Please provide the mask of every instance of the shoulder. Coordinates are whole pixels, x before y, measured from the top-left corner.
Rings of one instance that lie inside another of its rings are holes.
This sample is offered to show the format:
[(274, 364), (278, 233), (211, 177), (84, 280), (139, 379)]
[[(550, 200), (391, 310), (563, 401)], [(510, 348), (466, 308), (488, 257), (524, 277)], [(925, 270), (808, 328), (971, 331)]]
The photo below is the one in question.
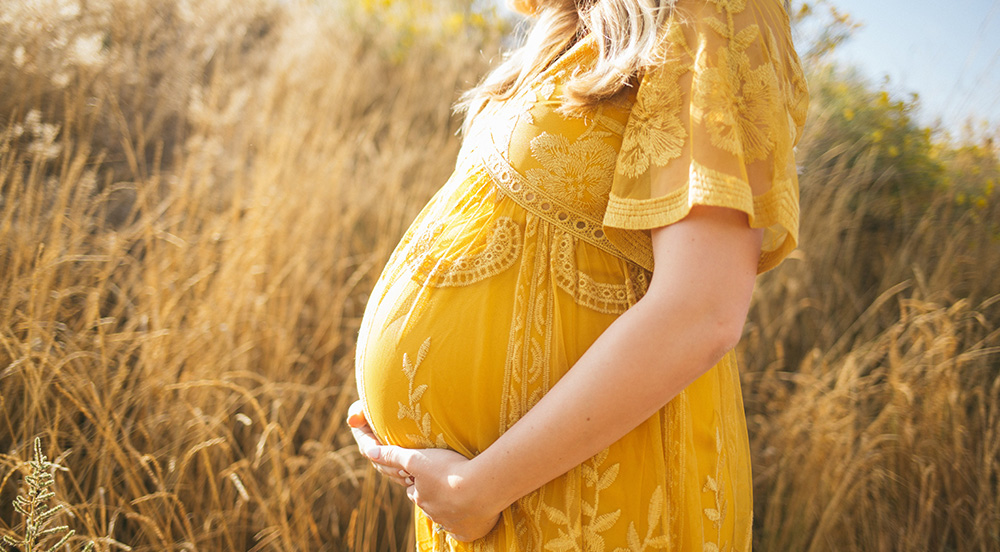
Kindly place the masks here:
[(785, 105), (799, 127), (803, 124), (808, 100), (808, 93), (801, 62), (794, 46), (786, 0), (676, 0), (661, 30), (661, 40), (656, 61), (643, 72), (644, 79), (651, 74), (662, 73), (669, 79), (675, 79), (690, 71), (696, 75), (740, 80), (768, 78), (777, 81)]
[(696, 24), (704, 18), (708, 18), (721, 16), (745, 18), (749, 20), (755, 19), (766, 23), (770, 26), (783, 27), (788, 27), (790, 23), (789, 8), (785, 0), (676, 0), (669, 6), (670, 14), (666, 21), (666, 25), (681, 23)]
[(663, 37), (669, 39), (673, 30), (674, 34), (678, 28), (691, 30), (714, 31), (723, 38), (731, 39), (738, 38), (732, 33), (751, 26), (772, 35), (778, 35), (790, 44), (791, 38), (789, 13), (784, 0), (675, 0), (661, 30)]

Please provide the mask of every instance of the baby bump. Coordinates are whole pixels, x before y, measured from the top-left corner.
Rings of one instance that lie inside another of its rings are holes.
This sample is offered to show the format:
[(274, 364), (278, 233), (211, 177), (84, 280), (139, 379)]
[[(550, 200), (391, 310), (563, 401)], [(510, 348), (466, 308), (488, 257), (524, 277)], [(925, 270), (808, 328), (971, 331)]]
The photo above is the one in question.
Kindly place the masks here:
[(371, 426), (385, 442), (408, 447), (447, 447), (471, 456), (486, 448), (535, 404), (599, 336), (645, 289), (645, 279), (633, 275), (630, 265), (577, 240), (537, 218), (527, 217), (523, 223), (505, 215), (457, 224), (447, 219), (424, 224), (429, 235), (455, 235), (429, 246), (418, 236), (404, 243), (385, 270), (367, 306), (358, 343), (357, 382)]
[(454, 287), (421, 286), (410, 277), (404, 276), (376, 291), (380, 298), (369, 305), (358, 344), (357, 382), (370, 424), (384, 442), (412, 448), (447, 447), (472, 456), (484, 449), (499, 436), (508, 339), (512, 309), (507, 279), (500, 276), (468, 286)]

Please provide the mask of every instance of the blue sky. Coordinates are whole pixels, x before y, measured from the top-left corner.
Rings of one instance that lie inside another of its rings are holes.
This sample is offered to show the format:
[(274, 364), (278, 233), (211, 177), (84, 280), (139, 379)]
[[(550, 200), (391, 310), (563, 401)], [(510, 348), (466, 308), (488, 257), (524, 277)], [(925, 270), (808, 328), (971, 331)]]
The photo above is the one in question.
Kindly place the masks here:
[(865, 25), (835, 52), (835, 60), (856, 66), (877, 85), (888, 77), (887, 89), (903, 100), (913, 91), (920, 95), (919, 121), (929, 126), (939, 121), (956, 135), (966, 119), (989, 121), (994, 132), (1000, 127), (1000, 0), (828, 0), (832, 4)]
[[(977, 123), (988, 121), (993, 132), (1000, 130), (1000, 0), (828, 0), (833, 5), (864, 25), (835, 52), (835, 59), (843, 64), (855, 66), (875, 84), (879, 85), (887, 78), (886, 88), (903, 100), (915, 91), (920, 97), (919, 121), (925, 125), (940, 124), (956, 136), (966, 120), (971, 119)], [(494, 0), (503, 5), (505, 0)]]
[(929, 125), (939, 118), (946, 128), (958, 129), (967, 118), (990, 120), (993, 130), (1000, 126), (1000, 0), (829, 0), (834, 5), (865, 25), (834, 54), (837, 60), (857, 66), (877, 84), (888, 75), (888, 89), (902, 98), (913, 92), (920, 94), (921, 122)]

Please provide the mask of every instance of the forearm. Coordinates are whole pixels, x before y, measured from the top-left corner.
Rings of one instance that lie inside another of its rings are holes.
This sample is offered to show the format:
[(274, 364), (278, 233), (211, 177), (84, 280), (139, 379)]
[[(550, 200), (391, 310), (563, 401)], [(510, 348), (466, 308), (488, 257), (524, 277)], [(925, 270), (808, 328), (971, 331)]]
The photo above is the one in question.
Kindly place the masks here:
[(385, 470), (393, 470), (406, 480), (408, 496), (436, 522), (473, 540), (492, 528), (500, 512), (513, 502), (578, 465), (616, 441), (643, 422), (714, 365), (737, 342), (749, 307), (763, 232), (749, 228), (746, 215), (738, 211), (714, 207), (694, 207), (684, 220), (652, 231), (653, 254), (657, 264), (648, 292), (640, 301), (610, 325), (568, 372), (519, 420), (483, 452), (470, 460), (450, 450), (378, 447), (372, 438), (355, 430), (366, 456)]
[(500, 500), (499, 506), (504, 507), (576, 466), (622, 437), (652, 415), (717, 362), (725, 351), (726, 335), (710, 314), (691, 311), (679, 297), (672, 306), (669, 298), (664, 301), (641, 301), (612, 324), (557, 384), (521, 419), (485, 451), (473, 460), (473, 467), (486, 482), (489, 494)]
[(653, 247), (657, 266), (647, 295), (614, 322), (545, 396), (502, 436), (469, 464), (473, 480), (479, 482), (493, 506), (501, 509), (596, 454), (642, 423), (718, 362), (739, 338), (750, 303), (763, 232), (749, 228), (744, 214), (727, 209), (695, 208), (686, 219), (670, 227), (653, 230)]

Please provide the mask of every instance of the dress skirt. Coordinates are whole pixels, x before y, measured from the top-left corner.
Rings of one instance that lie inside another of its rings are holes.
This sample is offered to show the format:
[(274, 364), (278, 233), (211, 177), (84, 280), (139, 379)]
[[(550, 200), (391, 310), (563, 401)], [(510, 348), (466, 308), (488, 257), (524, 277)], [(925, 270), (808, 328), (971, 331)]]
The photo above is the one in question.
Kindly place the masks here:
[[(482, 174), (451, 180), (426, 207), (398, 247), (373, 292), (359, 340), (358, 383), (370, 424), (383, 442), (410, 448), (447, 447), (471, 458), (482, 451), (516, 422), (576, 361), (616, 317), (641, 297), (649, 280), (648, 272), (578, 239), (495, 192), (492, 182)], [(748, 445), (736, 364), (731, 353), (658, 413), (609, 448), (507, 508), (498, 527), (484, 539), (466, 545), (434, 531), (432, 522), (417, 510), (418, 550), (532, 551), (551, 550), (612, 551), (625, 550), (748, 550), (752, 508)]]
[[(652, 257), (651, 230), (681, 221), (695, 204), (731, 208), (745, 213), (750, 226), (764, 230), (759, 272), (775, 267), (798, 243), (798, 189), (794, 149), (805, 121), (808, 93), (782, 0), (676, 0), (661, 30), (656, 65), (646, 68), (619, 93), (581, 111), (564, 109), (568, 81), (594, 67), (603, 43), (589, 34), (504, 99), (489, 99), (473, 113), (453, 175), (417, 217), (390, 258), (367, 305), (358, 342), (355, 376), (368, 420), (381, 441), (401, 447), (447, 447), (472, 459), (516, 423), (573, 365), (614, 320), (645, 295), (655, 266), (672, 260)], [(730, 352), (658, 412), (603, 451), (511, 505), (491, 534), (470, 544), (456, 542), (416, 509), (416, 532), (419, 551), (746, 552), (751, 547), (752, 489), (748, 440), (735, 354)]]

